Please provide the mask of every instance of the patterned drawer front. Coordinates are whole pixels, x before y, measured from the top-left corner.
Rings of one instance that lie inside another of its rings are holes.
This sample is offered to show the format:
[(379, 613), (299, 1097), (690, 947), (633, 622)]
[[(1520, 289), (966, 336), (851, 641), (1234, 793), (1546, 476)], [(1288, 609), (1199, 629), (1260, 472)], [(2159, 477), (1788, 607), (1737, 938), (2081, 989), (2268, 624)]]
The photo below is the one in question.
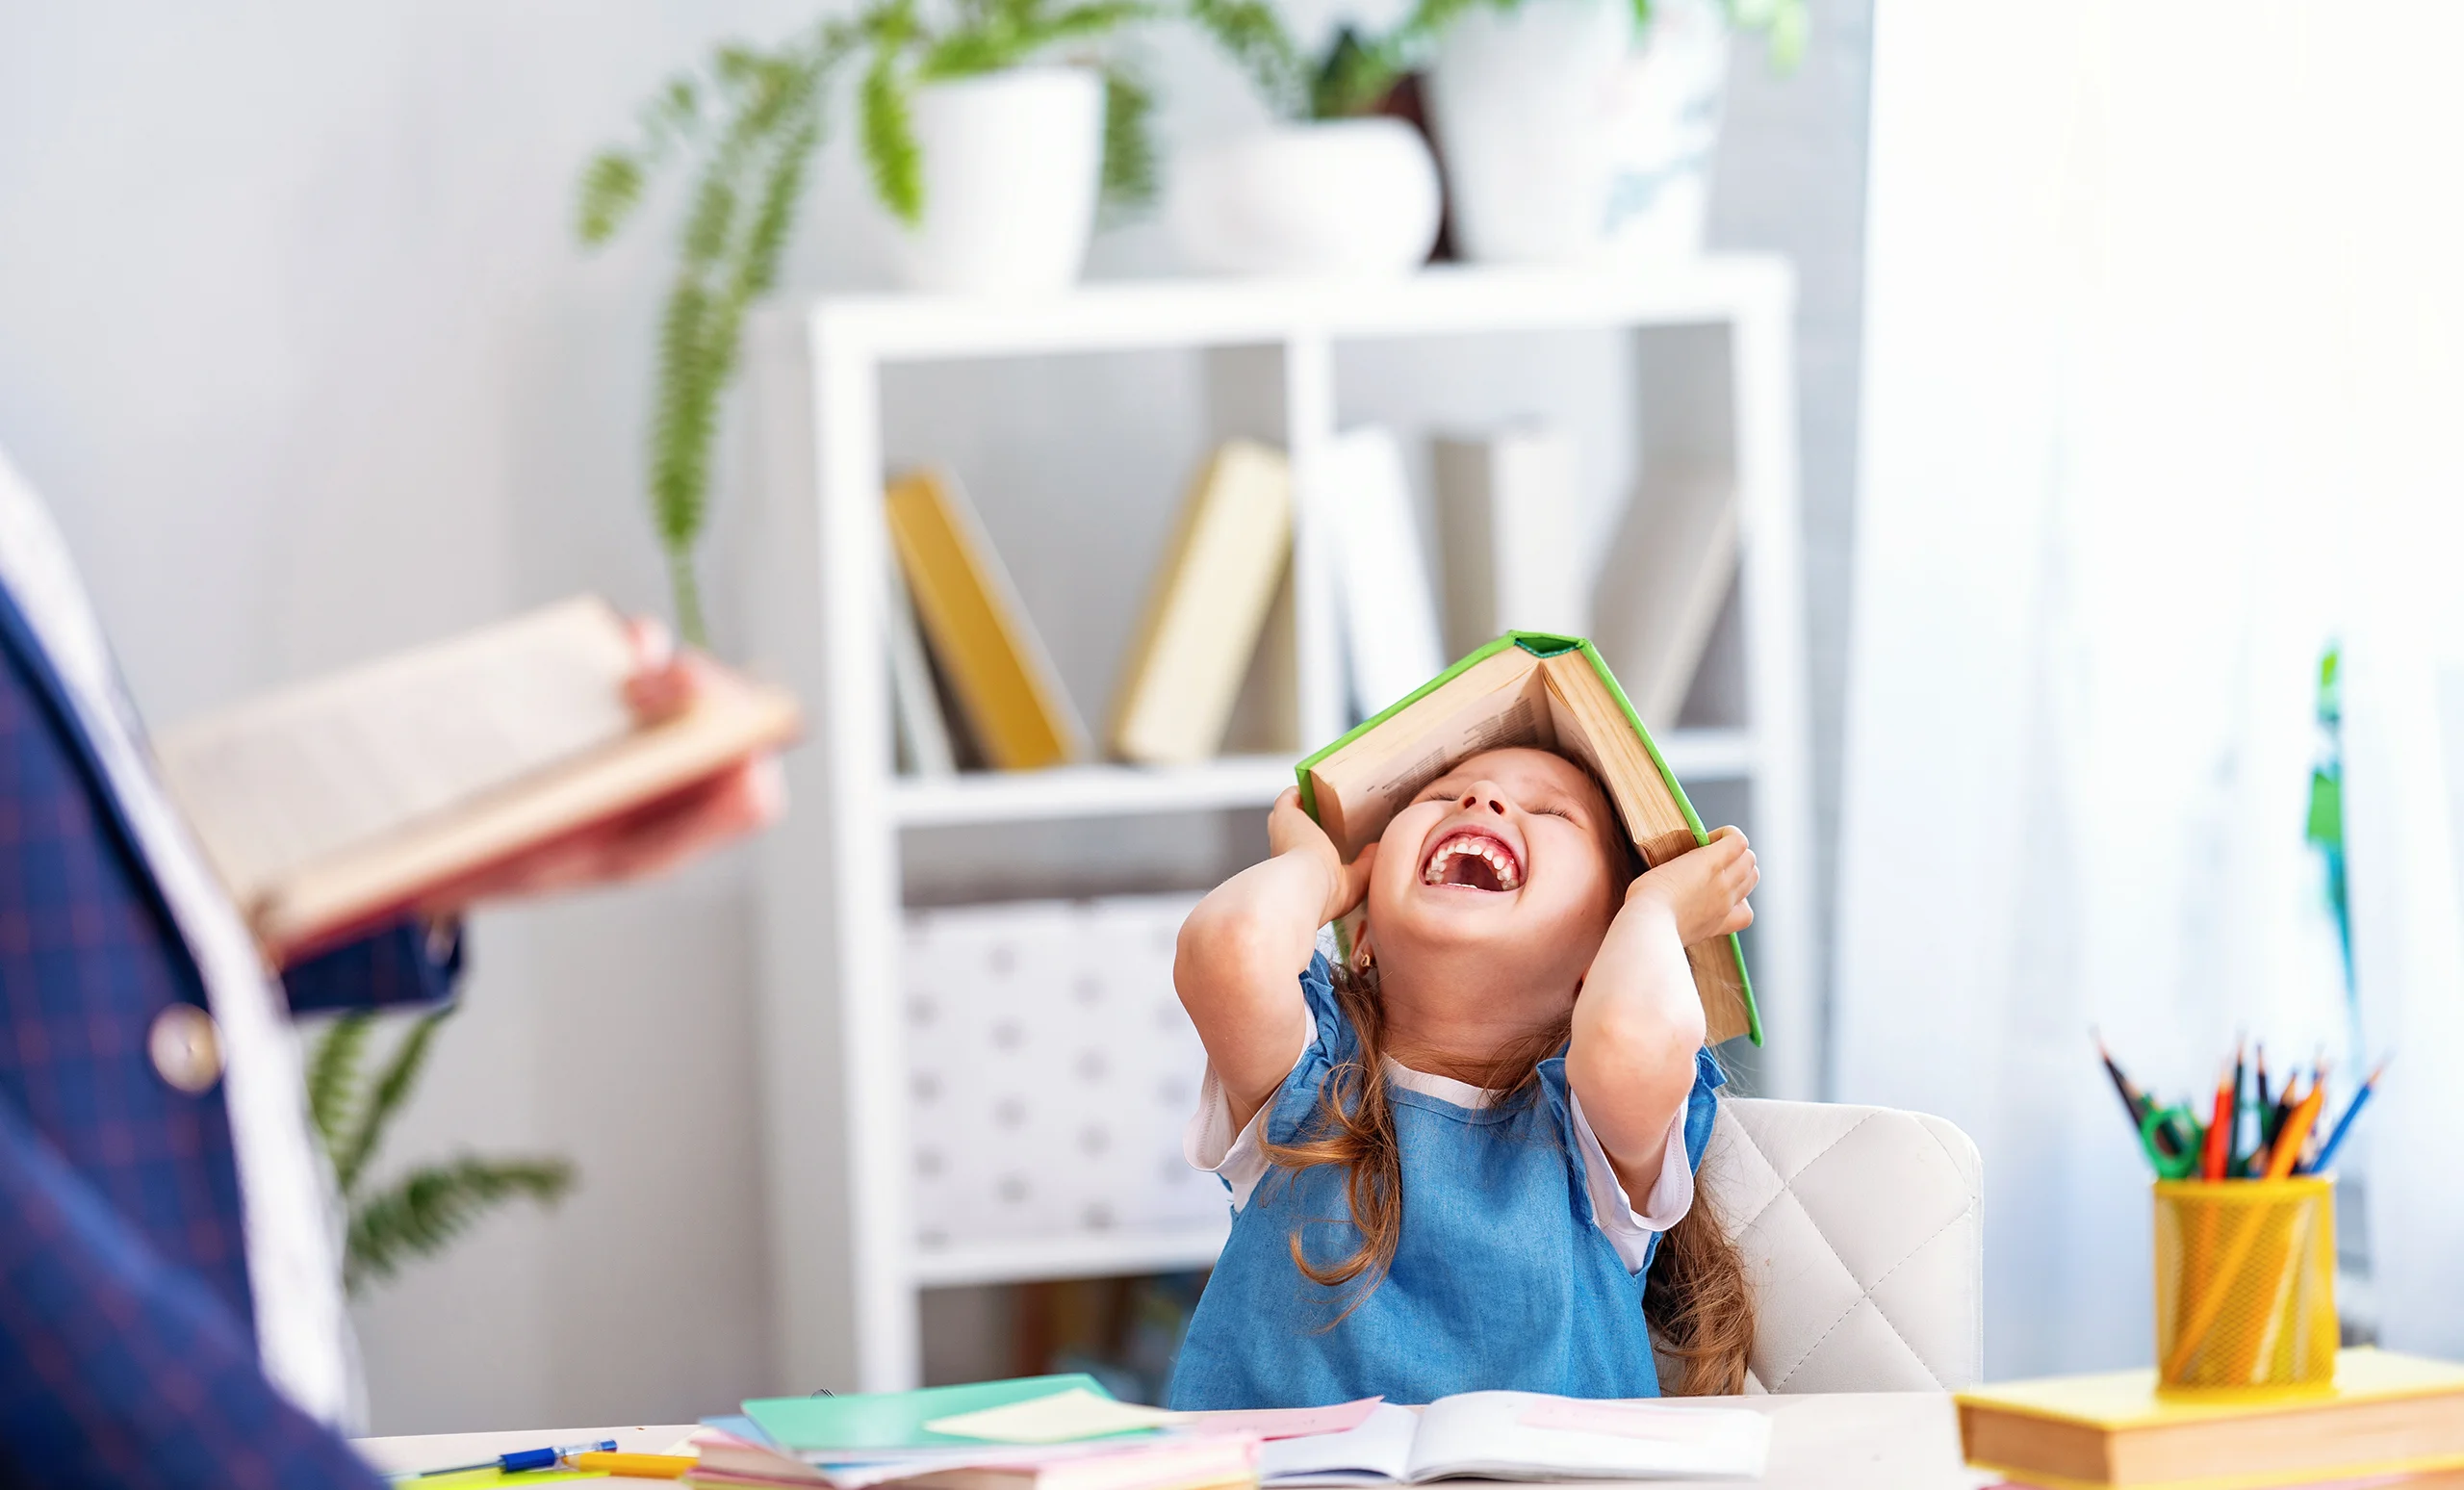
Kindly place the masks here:
[(1225, 1202), (1219, 1183), (1183, 1164), (1179, 1137), (1196, 1097), (1205, 1056), (1171, 987), (1171, 964), (1177, 929), (1198, 897), (1170, 895), (1004, 904), (910, 912), (902, 969), (909, 1028), (915, 1214), (919, 1244), (931, 1247), (1126, 1229), (1159, 1229), (1221, 1220)]

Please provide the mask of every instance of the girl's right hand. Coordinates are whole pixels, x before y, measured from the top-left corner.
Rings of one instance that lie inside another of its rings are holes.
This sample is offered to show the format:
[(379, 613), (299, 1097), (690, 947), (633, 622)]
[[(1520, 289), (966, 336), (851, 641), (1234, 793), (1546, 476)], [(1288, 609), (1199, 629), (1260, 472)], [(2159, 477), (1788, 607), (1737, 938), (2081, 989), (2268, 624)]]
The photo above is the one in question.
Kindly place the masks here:
[(1287, 787), (1275, 801), (1269, 816), (1270, 854), (1278, 860), (1291, 855), (1321, 867), (1325, 877), (1326, 889), (1319, 926), (1334, 921), (1353, 911), (1366, 894), (1378, 845), (1374, 841), (1365, 846), (1350, 865), (1345, 864), (1336, 846), (1321, 825), (1299, 806), (1297, 787)]

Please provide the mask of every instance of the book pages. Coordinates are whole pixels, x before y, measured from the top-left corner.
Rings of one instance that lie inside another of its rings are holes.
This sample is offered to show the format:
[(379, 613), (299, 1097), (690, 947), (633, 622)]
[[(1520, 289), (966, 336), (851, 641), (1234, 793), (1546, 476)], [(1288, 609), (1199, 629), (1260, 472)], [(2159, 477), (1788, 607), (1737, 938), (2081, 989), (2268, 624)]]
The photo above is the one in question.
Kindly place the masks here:
[(157, 746), (161, 770), (226, 886), (244, 907), (284, 879), (337, 852), (627, 735), (635, 728), (622, 689), (634, 658), (622, 620), (605, 604), (586, 597), (552, 606), (508, 623), (307, 684), (165, 732)]

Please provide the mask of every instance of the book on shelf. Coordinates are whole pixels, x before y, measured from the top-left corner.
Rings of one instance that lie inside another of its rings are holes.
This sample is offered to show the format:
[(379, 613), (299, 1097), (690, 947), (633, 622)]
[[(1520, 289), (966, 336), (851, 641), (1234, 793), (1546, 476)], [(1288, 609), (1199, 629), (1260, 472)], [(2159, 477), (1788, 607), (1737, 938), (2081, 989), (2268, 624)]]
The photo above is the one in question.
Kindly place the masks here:
[(1107, 731), (1107, 745), (1121, 759), (1143, 764), (1187, 764), (1218, 755), (1291, 556), (1292, 480), (1283, 453), (1254, 442), (1237, 439), (1218, 448), (1192, 485), (1128, 655)]
[(265, 946), (292, 956), (346, 939), (518, 856), (691, 788), (794, 736), (797, 707), (786, 693), (711, 665), (690, 707), (656, 725), (638, 722), (624, 694), (637, 658), (625, 620), (603, 602), (585, 596), (301, 684), (162, 732), (156, 750), (163, 778), (215, 869)]
[(1083, 757), (1087, 733), (983, 524), (954, 475), (926, 468), (891, 481), (886, 493), (886, 526), (922, 629), (973, 738), (990, 768), (1026, 771), (1053, 766)]
[(1731, 481), (1681, 475), (1656, 485), (1649, 500), (1637, 499), (1612, 540), (1594, 590), (1592, 633), (1604, 655), (1616, 666), (1644, 723), (1662, 731), (1675, 727), (1738, 570), (1738, 519)]
[(1410, 691), (1444, 664), (1445, 653), (1431, 574), (1414, 513), (1402, 451), (1391, 429), (1372, 424), (1343, 433), (1328, 444), (1322, 459), (1322, 485), (1314, 491), (1325, 526), (1353, 709), (1361, 717), (1376, 712)]
[(1969, 1463), (2046, 1490), (2130, 1487), (2140, 1490), (2239, 1490), (2464, 1471), (2464, 1366), (2369, 1349), (2339, 1351), (2334, 1386), (2324, 1391), (2161, 1396), (2152, 1368), (1977, 1387), (1955, 1395), (1964, 1451)]
[(885, 626), (898, 767), (905, 774), (935, 778), (954, 775), (959, 766), (934, 672), (923, 643), (912, 601), (895, 560), (886, 567)]
[(1481, 438), (1440, 438), (1432, 444), (1432, 469), (1442, 560), (1446, 641), (1450, 654), (1458, 655), (1509, 629), (1579, 635), (1588, 629), (1589, 552), (1576, 536), (1583, 530), (1575, 445), (1566, 431), (1545, 424), (1525, 423)]
[[(1577, 637), (1511, 631), (1476, 650), (1297, 766), (1301, 800), (1348, 861), (1428, 784), (1465, 758), (1487, 750), (1516, 746), (1553, 750), (1581, 762), (1601, 781), (1646, 864), (1656, 866), (1708, 840), (1702, 824), (1611, 671), (1591, 643)], [(1761, 1034), (1740, 941), (1732, 934), (1685, 948), (1706, 1015), (1707, 1042)]]
[(1343, 1432), (1273, 1440), (1260, 1447), (1258, 1467), (1263, 1487), (1416, 1484), (1450, 1477), (1524, 1480), (1758, 1477), (1765, 1467), (1771, 1424), (1761, 1413), (1743, 1409), (1581, 1400), (1513, 1391), (1480, 1391), (1441, 1398), (1419, 1412), (1381, 1402), (1359, 1426)]

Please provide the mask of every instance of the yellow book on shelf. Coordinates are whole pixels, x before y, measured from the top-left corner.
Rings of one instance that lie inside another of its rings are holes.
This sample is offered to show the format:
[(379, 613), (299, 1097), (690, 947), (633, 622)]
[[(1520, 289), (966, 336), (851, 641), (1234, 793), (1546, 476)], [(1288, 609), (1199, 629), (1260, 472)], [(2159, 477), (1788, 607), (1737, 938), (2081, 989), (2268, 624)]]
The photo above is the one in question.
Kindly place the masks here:
[(1291, 480), (1283, 454), (1254, 442), (1236, 439), (1216, 450), (1189, 494), (1123, 673), (1107, 732), (1109, 749), (1125, 760), (1148, 764), (1191, 764), (1218, 754), (1290, 555), (1292, 528)]
[(1025, 770), (1059, 765), (1084, 754), (1085, 731), (972, 505), (952, 476), (930, 469), (907, 475), (890, 483), (886, 495), (887, 527), (923, 631), (988, 761), (995, 769)]
[(2152, 1369), (2035, 1380), (1977, 1388), (1956, 1395), (1964, 1451), (1969, 1463), (2046, 1490), (2126, 1487), (2142, 1490), (2253, 1490), (2464, 1468), (2464, 1366), (2371, 1349), (2341, 1350), (2334, 1386), (2325, 1390), (2160, 1398)]

